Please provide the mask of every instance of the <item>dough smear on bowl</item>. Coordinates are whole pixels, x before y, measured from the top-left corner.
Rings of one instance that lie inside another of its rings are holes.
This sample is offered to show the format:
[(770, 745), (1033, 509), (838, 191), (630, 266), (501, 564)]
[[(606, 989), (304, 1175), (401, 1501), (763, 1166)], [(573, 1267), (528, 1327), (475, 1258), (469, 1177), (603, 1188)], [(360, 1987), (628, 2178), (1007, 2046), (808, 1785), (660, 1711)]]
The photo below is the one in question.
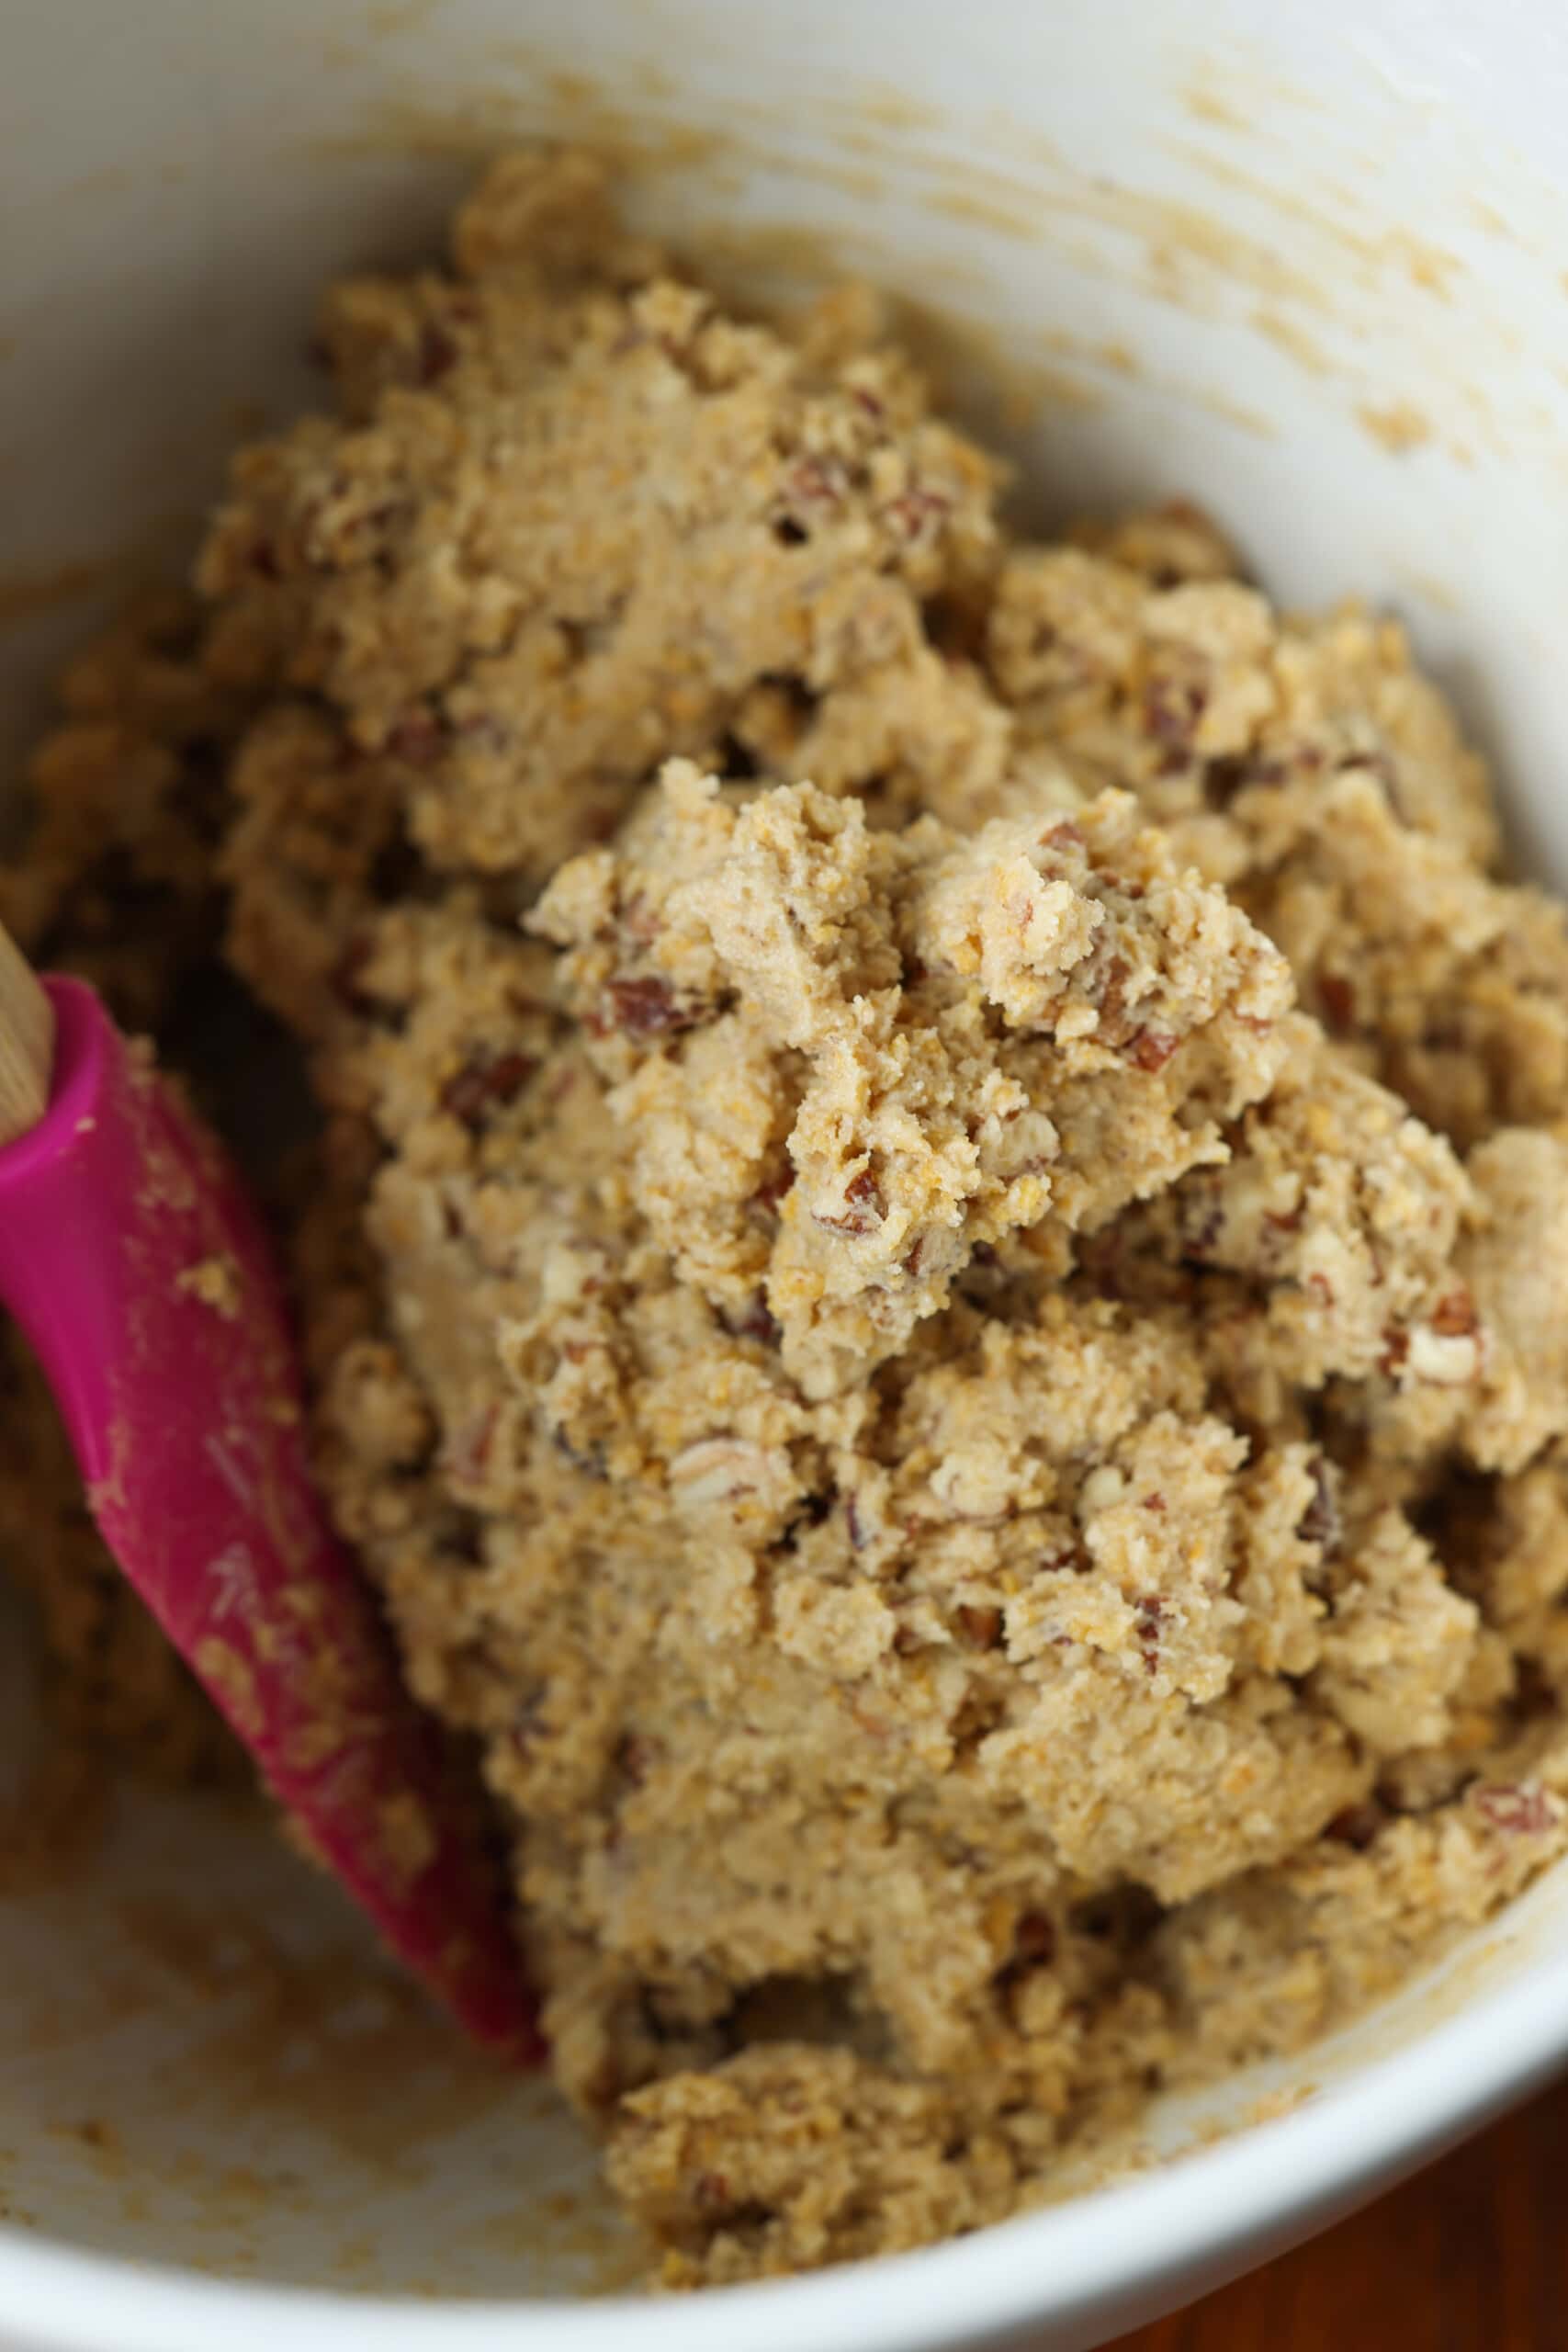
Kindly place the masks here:
[[(504, 158), (457, 216), (448, 268), (336, 287), (321, 322), (335, 406), (241, 454), (200, 559), (195, 606), (131, 622), (71, 673), (62, 725), (36, 762), (39, 831), (0, 907), (33, 946), (75, 956), (166, 1035), (176, 977), (220, 924), (228, 967), (304, 1047), (323, 1124), (290, 1225), (333, 1508), (382, 1589), (417, 1696), (477, 1743), (503, 1821), (561, 2084), (604, 2132), (609, 2174), (681, 2282), (734, 2279), (903, 2246), (992, 2221), (1051, 2192), (1067, 2160), (1129, 2131), (1154, 2093), (1305, 2041), (1505, 1900), (1568, 1842), (1568, 936), (1557, 904), (1503, 878), (1489, 780), (1390, 621), (1277, 614), (1203, 518), (1181, 505), (1033, 545), (1002, 519), (1000, 468), (937, 414), (880, 305), (840, 295), (787, 328), (737, 317), (616, 220), (597, 165), (570, 154)], [(72, 859), (91, 809), (99, 864)]]

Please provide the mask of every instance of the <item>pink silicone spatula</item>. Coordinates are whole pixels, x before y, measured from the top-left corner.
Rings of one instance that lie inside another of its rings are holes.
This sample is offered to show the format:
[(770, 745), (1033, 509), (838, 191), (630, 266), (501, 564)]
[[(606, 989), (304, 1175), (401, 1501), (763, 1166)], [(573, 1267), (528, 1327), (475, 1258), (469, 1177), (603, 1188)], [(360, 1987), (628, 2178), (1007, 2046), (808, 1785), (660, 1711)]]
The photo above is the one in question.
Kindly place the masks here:
[(39, 980), (0, 930), (0, 1294), (35, 1348), (62, 1410), (98, 1526), (118, 1562), (254, 1756), (271, 1788), (406, 1963), (473, 2034), (528, 2059), (539, 2054), (537, 2028), (499, 1891), (462, 1806), (446, 1787), (435, 1734), (402, 1688), (373, 1595), (328, 1527), (308, 1471), (298, 1372), (277, 1282), (241, 1184), (215, 1142), (116, 1030), (94, 991), (72, 978)]

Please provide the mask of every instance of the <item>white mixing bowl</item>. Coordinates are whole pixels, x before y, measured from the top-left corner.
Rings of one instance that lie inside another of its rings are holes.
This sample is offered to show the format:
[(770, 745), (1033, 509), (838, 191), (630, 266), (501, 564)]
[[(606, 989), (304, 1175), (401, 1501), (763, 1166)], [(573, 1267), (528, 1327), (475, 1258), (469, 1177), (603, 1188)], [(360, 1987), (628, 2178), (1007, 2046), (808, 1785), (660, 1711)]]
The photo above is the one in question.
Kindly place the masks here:
[[(1366, 590), (1403, 614), (1505, 775), (1521, 858), (1568, 884), (1568, 718), (1560, 643), (1568, 601), (1568, 200), (1557, 186), (1568, 109), (1568, 17), (1541, 0), (799, 0), (773, 9), (719, 0), (0, 0), (0, 684), (7, 743), (35, 723), (47, 667), (141, 560), (187, 548), (230, 442), (312, 397), (302, 353), (315, 288), (341, 267), (420, 254), (479, 156), (517, 133), (575, 129), (627, 152), (641, 211), (719, 253), (742, 279), (821, 262), (863, 270), (938, 312), (985, 431), (1009, 439), (1043, 508), (1188, 492), (1217, 513), (1278, 593), (1306, 603)], [(21, 2352), (878, 2352), (1021, 2340), (1073, 2352), (1302, 2237), (1457, 2134), (1568, 2052), (1568, 1864), (1404, 1996), (1325, 2047), (1159, 2114), (1150, 2142), (1170, 2163), (962, 2245), (793, 2283), (672, 2302), (581, 2299), (629, 2272), (581, 2137), (544, 2094), (500, 2084), (375, 1981), (356, 1924), (256, 1826), (176, 1801), (125, 1794), (85, 1858), (0, 1875), (0, 2340)], [(8, 1635), (0, 1765), (29, 1806), (26, 1647)]]

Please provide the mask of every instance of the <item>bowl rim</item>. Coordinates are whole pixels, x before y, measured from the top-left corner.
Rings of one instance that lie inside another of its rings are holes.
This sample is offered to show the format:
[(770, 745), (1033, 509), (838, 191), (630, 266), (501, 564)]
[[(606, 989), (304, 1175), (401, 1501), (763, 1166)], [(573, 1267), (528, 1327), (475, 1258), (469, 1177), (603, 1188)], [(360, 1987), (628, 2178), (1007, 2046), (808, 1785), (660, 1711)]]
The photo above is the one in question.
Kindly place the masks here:
[(412, 2299), (220, 2278), (89, 2251), (0, 2223), (0, 2330), (28, 2352), (274, 2352), (285, 2329), (291, 2352), (618, 2352), (632, 2324), (642, 2352), (926, 2352), (997, 2338), (1021, 2325), (1119, 2329), (1222, 2280), (1313, 2233), (1478, 2126), (1568, 2057), (1568, 1948), (1540, 1959), (1385, 2056), (1350, 2067), (1345, 2079), (1316, 2089), (1292, 2112), (1241, 2127), (1218, 2143), (1098, 2189), (939, 2245), (784, 2279), (717, 2288), (682, 2297)]

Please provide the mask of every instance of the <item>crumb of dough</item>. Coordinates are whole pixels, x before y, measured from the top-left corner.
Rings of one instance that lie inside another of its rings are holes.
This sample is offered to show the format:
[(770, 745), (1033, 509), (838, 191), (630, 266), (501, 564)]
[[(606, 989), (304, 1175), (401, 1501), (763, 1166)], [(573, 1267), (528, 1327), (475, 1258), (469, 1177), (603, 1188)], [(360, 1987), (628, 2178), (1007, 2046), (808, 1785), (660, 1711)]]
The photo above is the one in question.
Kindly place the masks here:
[(498, 163), (457, 217), (448, 268), (334, 288), (322, 319), (337, 409), (239, 455), (175, 652), (144, 633), (89, 658), (34, 775), (50, 807), (6, 890), (43, 936), (71, 896), (74, 811), (103, 806), (112, 716), (130, 899), (86, 890), (83, 956), (132, 955), (177, 899), (200, 934), (220, 870), (227, 959), (303, 1046), (321, 1114), (288, 1214), (321, 1471), (339, 1523), (380, 1586), (415, 1695), (477, 1749), (510, 1847), (560, 2082), (605, 2135), (607, 2173), (680, 2285), (767, 2275), (917, 2244), (1005, 2217), (1137, 2142), (1151, 2096), (1306, 2043), (1483, 1917), (1568, 1845), (1568, 929), (1557, 902), (1505, 878), (1490, 780), (1395, 626), (1351, 606), (1316, 619), (1278, 613), (1205, 518), (1181, 503), (1027, 544), (1000, 517), (1001, 469), (938, 416), (873, 300), (834, 300), (792, 330), (728, 315), (684, 267), (623, 231), (592, 158), (523, 154)]
[(182, 1294), (201, 1301), (225, 1320), (233, 1321), (240, 1313), (243, 1299), (243, 1276), (233, 1258), (219, 1253), (182, 1270), (175, 1279), (175, 1288)]

